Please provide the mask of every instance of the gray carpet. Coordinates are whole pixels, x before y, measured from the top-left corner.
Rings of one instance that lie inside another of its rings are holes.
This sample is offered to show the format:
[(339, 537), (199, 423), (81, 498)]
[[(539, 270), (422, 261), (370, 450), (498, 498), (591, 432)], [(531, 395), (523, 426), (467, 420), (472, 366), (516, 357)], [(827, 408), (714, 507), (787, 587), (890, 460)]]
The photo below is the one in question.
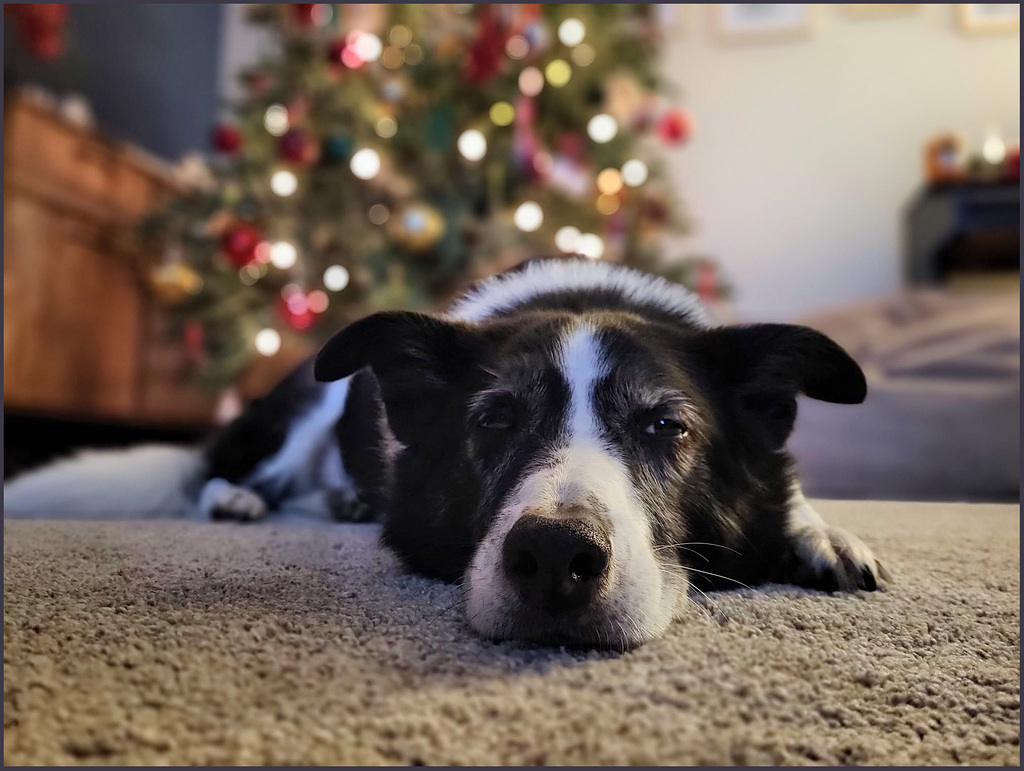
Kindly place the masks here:
[(673, 627), (668, 636), (631, 653), (577, 653), (488, 643), (471, 636), (460, 617), (457, 589), (400, 574), (389, 556), (376, 548), (374, 526), (276, 525), (245, 526), (183, 523), (4, 522), (5, 764), (753, 764), (1019, 764), (1019, 507), (825, 502), (819, 508), (827, 518), (863, 536), (893, 571), (896, 582), (884, 593), (834, 597), (782, 587), (721, 593)]

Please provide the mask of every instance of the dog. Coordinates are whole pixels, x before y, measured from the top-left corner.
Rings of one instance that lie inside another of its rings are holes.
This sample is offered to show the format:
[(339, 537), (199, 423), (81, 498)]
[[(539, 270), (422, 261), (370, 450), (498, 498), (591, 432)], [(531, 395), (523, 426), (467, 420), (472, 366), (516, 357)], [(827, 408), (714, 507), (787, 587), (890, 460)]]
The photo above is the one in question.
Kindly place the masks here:
[(717, 326), (694, 295), (679, 285), (625, 266), (580, 258), (536, 259), (477, 284), (439, 315), (385, 311), (356, 321), (329, 340), (320, 352), (213, 437), (200, 452), (146, 447), (123, 456), (88, 455), (18, 479), (4, 489), (6, 508), (38, 511), (63, 505), (102, 514), (117, 508), (159, 514), (175, 508), (210, 519), (254, 521), (279, 511), (302, 511), (353, 521), (380, 519), (383, 542), (415, 573), (464, 585), (467, 624), (487, 639), (629, 649), (661, 635), (688, 608), (690, 593), (776, 582), (829, 591), (875, 590), (889, 576), (859, 538), (826, 524), (804, 497), (785, 446), (796, 419), (798, 395), (839, 404), (860, 404), (867, 394), (861, 368), (835, 342), (807, 327), (779, 324)]

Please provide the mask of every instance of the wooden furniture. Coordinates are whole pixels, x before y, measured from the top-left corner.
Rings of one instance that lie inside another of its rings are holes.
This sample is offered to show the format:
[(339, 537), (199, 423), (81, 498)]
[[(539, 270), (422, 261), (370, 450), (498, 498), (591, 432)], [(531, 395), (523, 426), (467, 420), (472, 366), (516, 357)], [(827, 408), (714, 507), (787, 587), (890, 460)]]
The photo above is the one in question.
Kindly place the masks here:
[(16, 96), (6, 99), (4, 131), (4, 410), (80, 419), (160, 425), (177, 424), (206, 425), (212, 420), (213, 399), (188, 383), (183, 350), (162, 333), (167, 322), (146, 289), (145, 278), (155, 256), (142, 254), (132, 240), (130, 227), (174, 192), (174, 181), (166, 166), (123, 144), (112, 143), (94, 132), (67, 124), (45, 109)]
[(917, 194), (908, 207), (905, 217), (905, 251), (904, 274), (910, 284), (938, 283), (954, 270), (1019, 270), (1020, 189), (1018, 182), (987, 183), (962, 182), (930, 186)]

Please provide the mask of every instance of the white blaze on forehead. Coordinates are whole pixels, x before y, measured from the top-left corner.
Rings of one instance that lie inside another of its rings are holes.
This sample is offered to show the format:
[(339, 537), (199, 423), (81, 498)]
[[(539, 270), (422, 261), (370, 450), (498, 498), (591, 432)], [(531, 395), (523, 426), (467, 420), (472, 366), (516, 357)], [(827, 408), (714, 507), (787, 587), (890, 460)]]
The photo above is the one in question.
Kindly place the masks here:
[(559, 356), (559, 368), (569, 388), (570, 400), (566, 426), (570, 445), (582, 442), (596, 442), (599, 437), (599, 422), (595, 409), (593, 395), (596, 382), (608, 373), (609, 367), (604, 357), (594, 329), (588, 325), (580, 325), (574, 329), (563, 339)]
[(501, 570), (501, 546), (512, 527), (527, 511), (556, 515), (565, 507), (596, 505), (590, 514), (607, 522), (611, 542), (608, 587), (601, 604), (612, 626), (633, 630), (627, 633), (643, 640), (660, 633), (674, 616), (685, 594), (685, 581), (677, 572), (663, 572), (652, 548), (649, 518), (636, 494), (629, 470), (614, 448), (602, 438), (602, 422), (594, 401), (595, 385), (610, 372), (610, 365), (595, 328), (585, 322), (570, 329), (558, 343), (556, 362), (570, 392), (560, 445), (546, 462), (523, 478), (496, 515), (469, 568), (467, 610), (472, 627), (487, 635), (501, 635), (513, 618), (518, 601)]

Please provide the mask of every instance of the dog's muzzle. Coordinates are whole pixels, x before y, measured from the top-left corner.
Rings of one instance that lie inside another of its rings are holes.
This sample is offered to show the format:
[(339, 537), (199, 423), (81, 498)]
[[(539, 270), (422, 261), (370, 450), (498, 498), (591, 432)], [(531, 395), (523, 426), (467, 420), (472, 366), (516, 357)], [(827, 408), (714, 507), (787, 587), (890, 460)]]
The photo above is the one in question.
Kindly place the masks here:
[(611, 542), (606, 528), (593, 518), (558, 519), (535, 515), (526, 515), (519, 519), (506, 536), (502, 548), (502, 569), (507, 579), (528, 611), (556, 618), (566, 618), (585, 611), (593, 604), (606, 584), (611, 560)]

